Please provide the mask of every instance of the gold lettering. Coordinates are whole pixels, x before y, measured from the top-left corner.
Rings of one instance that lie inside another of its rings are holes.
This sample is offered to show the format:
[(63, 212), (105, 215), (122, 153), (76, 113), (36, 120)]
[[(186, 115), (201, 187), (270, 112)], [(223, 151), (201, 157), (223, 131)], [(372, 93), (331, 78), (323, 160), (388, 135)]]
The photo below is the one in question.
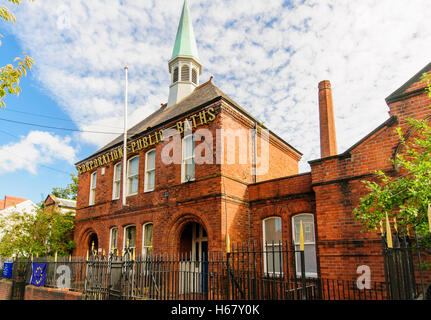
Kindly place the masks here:
[(131, 149), (133, 154), (135, 152), (136, 142), (132, 142), (131, 145)]
[(193, 128), (196, 128), (197, 126), (196, 119), (197, 115), (196, 114), (189, 117), (192, 119), (193, 124)]
[(214, 108), (210, 107), (212, 108), (207, 109), (207, 111), (209, 115), (208, 123), (209, 122), (210, 122), (214, 121), (216, 117), (214, 113), (215, 112)]
[(123, 158), (123, 152), (122, 148), (118, 148), (117, 151), (118, 149), (119, 158)]
[(103, 166), (103, 162), (101, 157), (99, 157), (98, 159), (97, 157), (98, 165), (99, 166)]
[(118, 159), (118, 153), (116, 149), (112, 152), (113, 154), (113, 159), (116, 160)]
[(103, 161), (103, 165), (107, 164), (107, 161), (105, 155), (102, 156)]
[(142, 139), (143, 141), (144, 148), (147, 148), (148, 146), (148, 139), (149, 138), (145, 137)]
[(186, 119), (184, 122), (184, 130), (186, 131), (190, 131), (192, 130), (192, 126), (191, 128), (189, 121)]
[(142, 140), (140, 138), (138, 141), (137, 139), (136, 145), (137, 143), (137, 148), (138, 150), (142, 150), (143, 148)]
[(201, 125), (207, 124), (207, 120), (206, 118), (205, 111), (201, 112), (200, 111), (199, 115), (201, 123)]
[(90, 171), (89, 163), (88, 162), (85, 164), (86, 170), (86, 171)]
[(155, 143), (152, 141), (151, 136), (150, 134), (148, 137), (150, 146), (153, 146)]
[(179, 134), (182, 134), (184, 132), (183, 123), (181, 122), (177, 122), (177, 132), (178, 130)]

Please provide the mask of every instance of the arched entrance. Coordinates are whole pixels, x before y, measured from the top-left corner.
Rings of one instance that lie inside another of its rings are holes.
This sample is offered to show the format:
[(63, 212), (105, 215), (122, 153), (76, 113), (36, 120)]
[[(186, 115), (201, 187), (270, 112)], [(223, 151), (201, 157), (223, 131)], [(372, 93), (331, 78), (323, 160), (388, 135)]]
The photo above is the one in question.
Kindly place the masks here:
[(180, 282), (185, 286), (179, 289), (185, 294), (190, 293), (206, 293), (208, 290), (208, 237), (207, 232), (201, 224), (194, 222), (189, 222), (184, 228), (180, 237), (179, 251), (183, 259), (180, 269), (181, 278)]
[(92, 233), (89, 238), (88, 245), (88, 252), (90, 252), (91, 253), (93, 249), (94, 256), (95, 255), (97, 255), (98, 249), (98, 238), (96, 233)]
[(187, 257), (188, 260), (197, 261), (203, 260), (207, 260), (208, 256), (208, 239), (207, 232), (204, 227), (200, 224), (193, 222), (186, 224), (181, 234), (179, 250), (182, 255)]

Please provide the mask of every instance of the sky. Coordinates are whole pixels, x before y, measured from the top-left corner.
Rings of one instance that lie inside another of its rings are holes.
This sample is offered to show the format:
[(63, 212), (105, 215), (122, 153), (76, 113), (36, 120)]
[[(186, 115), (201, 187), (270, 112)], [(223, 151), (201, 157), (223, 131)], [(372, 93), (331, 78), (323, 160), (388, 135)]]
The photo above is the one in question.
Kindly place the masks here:
[[(300, 172), (310, 172), (308, 161), (320, 158), (318, 106), (318, 83), (325, 79), (332, 83), (338, 152), (343, 152), (388, 118), (388, 108), (384, 99), (430, 62), (431, 32), (427, 0), (365, 0), (357, 1), (335, 0), (217, 0), (190, 0), (189, 4), (200, 59), (204, 67), (201, 83), (213, 76), (216, 85), (271, 130), (304, 154), (300, 164)], [(47, 0), (25, 1), (19, 6), (0, 0), (0, 5), (7, 5), (17, 17), (17, 23), (0, 22), (1, 45), (0, 50), (0, 67), (12, 62), (15, 57), (27, 54), (36, 61), (30, 74), (21, 80), (22, 94), (6, 98), (7, 109), (0, 109), (0, 198), (9, 195), (25, 197), (35, 202), (43, 200), (54, 187), (63, 187), (70, 183), (70, 173), (76, 173), (74, 163), (89, 156), (122, 132), (124, 93), (124, 65), (129, 66), (129, 126), (136, 124), (167, 102), (169, 87), (168, 62), (172, 53), (183, 0)]]

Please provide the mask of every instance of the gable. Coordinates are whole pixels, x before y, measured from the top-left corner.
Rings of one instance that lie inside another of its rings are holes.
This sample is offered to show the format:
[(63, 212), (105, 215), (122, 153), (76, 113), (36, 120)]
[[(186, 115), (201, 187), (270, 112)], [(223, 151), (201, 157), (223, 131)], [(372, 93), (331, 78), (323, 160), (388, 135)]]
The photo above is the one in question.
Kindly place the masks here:
[(422, 93), (425, 88), (425, 84), (420, 82), (423, 74), (431, 71), (431, 62), (423, 68), (404, 84), (385, 99), (388, 105), (390, 104), (404, 99), (409, 96)]

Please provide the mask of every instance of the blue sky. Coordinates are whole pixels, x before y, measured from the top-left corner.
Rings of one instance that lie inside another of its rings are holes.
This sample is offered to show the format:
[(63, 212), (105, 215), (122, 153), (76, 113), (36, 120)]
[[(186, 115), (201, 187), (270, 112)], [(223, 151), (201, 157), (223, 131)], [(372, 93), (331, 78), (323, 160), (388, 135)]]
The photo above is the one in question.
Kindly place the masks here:
[[(189, 0), (190, 8), (200, 58), (204, 67), (201, 82), (207, 81), (212, 75), (217, 86), (286, 141), (305, 154), (299, 166), (301, 173), (310, 170), (307, 161), (320, 157), (317, 97), (317, 85), (322, 79), (332, 82), (338, 147), (339, 153), (345, 150), (387, 119), (389, 113), (384, 99), (429, 62), (429, 45), (431, 38), (426, 0), (370, 0), (356, 1), (334, 0), (278, 0), (228, 1)], [(16, 121), (87, 131), (121, 132), (123, 105), (123, 66), (129, 65), (129, 126), (136, 124), (167, 101), (169, 81), (168, 62), (171, 55), (183, 0), (90, 0), (45, 0), (33, 2), (24, 1), (19, 7), (0, 1), (10, 7), (17, 17), (17, 24), (0, 22), (0, 33), (4, 36), (0, 50), (0, 65), (5, 65), (25, 51), (37, 62), (34, 69), (21, 83), (23, 91), (19, 97), (7, 97), (7, 110), (0, 110), (0, 118)], [(117, 134), (100, 134), (57, 130), (0, 121), (0, 198), (6, 195), (22, 196), (37, 202), (54, 187), (68, 185), (75, 162), (86, 157), (114, 138)]]

